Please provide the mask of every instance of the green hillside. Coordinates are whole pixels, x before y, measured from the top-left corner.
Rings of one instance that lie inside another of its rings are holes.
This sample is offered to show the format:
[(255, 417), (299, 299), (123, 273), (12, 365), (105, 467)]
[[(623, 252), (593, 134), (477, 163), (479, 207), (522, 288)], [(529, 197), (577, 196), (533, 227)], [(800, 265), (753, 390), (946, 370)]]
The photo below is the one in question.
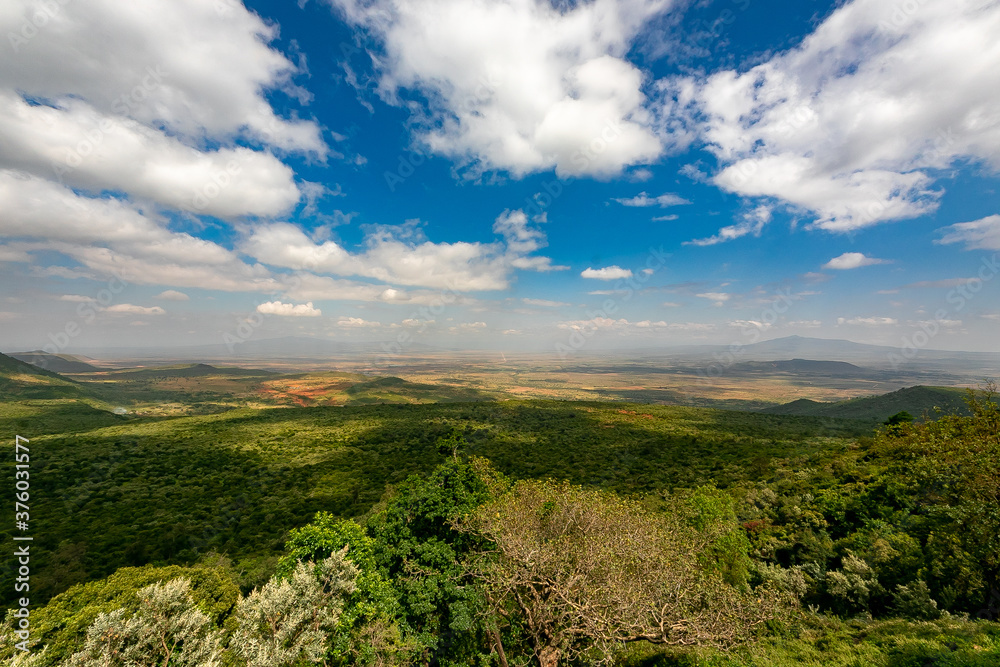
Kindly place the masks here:
[(493, 400), (490, 396), (478, 390), (469, 388), (411, 382), (395, 377), (382, 377), (370, 381), (360, 382), (346, 389), (346, 393), (350, 398), (347, 405), (361, 405), (385, 403), (439, 403)]
[(178, 378), (216, 376), (249, 377), (269, 376), (274, 374), (273, 372), (259, 369), (250, 369), (238, 367), (217, 367), (202, 363), (145, 368), (127, 369), (113, 372), (108, 375), (117, 378), (140, 379), (165, 378)]
[(944, 414), (969, 414), (965, 402), (966, 390), (958, 388), (921, 386), (915, 386), (880, 395), (830, 403), (819, 402), (807, 399), (801, 399), (785, 404), (764, 409), (763, 413), (820, 417), (832, 417), (844, 419), (854, 419), (880, 423), (897, 413), (905, 411), (919, 418), (925, 415), (931, 418), (936, 418), (938, 409)]
[(0, 353), (0, 396), (7, 400), (28, 399), (45, 399), (78, 398), (89, 395), (79, 384), (55, 373), (18, 360)]
[(765, 361), (751, 361), (734, 364), (731, 369), (734, 372), (769, 373), (784, 373), (796, 375), (818, 375), (832, 377), (867, 377), (872, 375), (872, 371), (847, 362), (797, 359), (789, 360)]
[[(287, 530), (304, 523), (319, 509), (350, 517), (366, 512), (392, 486), (414, 473), (426, 472), (445, 459), (436, 440), (457, 428), (468, 440), (467, 454), (486, 456), (501, 470), (516, 477), (552, 476), (627, 493), (641, 493), (713, 482), (728, 485), (776, 470), (788, 457), (824, 457), (864, 431), (848, 422), (691, 408), (600, 403), (514, 401), (317, 408), (238, 409), (215, 415), (134, 420), (108, 415), (114, 424), (82, 420), (74, 429), (59, 417), (66, 405), (37, 408), (20, 433), (40, 448), (31, 474), (45, 480), (46, 491), (35, 499), (39, 600), (76, 583), (107, 575), (122, 565), (188, 563), (210, 548), (226, 552), (250, 571), (278, 553)], [(50, 415), (66, 430), (57, 434), (41, 427)]]
[[(32, 626), (63, 658), (78, 647), (98, 613), (120, 608), (136, 614), (138, 588), (168, 577), (188, 577), (194, 598), (220, 627), (233, 628), (234, 603), (299, 557), (336, 552), (345, 544), (364, 574), (351, 610), (382, 609), (423, 657), (397, 662), (358, 658), (328, 665), (498, 665), (488, 654), (497, 640), (474, 607), (477, 582), (463, 573), (484, 545), (451, 528), (456, 504), (481, 518), (514, 522), (530, 531), (547, 522), (556, 504), (540, 498), (507, 518), (503, 504), (479, 505), (505, 489), (559, 490), (618, 509), (604, 518), (643, 517), (623, 539), (668, 516), (680, 531), (695, 529), (701, 567), (735, 587), (783, 591), (800, 602), (787, 616), (763, 629), (760, 642), (731, 652), (627, 643), (612, 649), (616, 667), (791, 667), (924, 666), (984, 667), (1000, 660), (1000, 624), (995, 623), (995, 588), (1000, 580), (995, 504), (998, 436), (999, 413), (993, 403), (974, 403), (974, 417), (952, 417), (873, 432), (860, 420), (633, 404), (529, 400), (413, 405), (240, 409), (214, 415), (129, 419), (96, 412), (73, 423), (60, 418), (74, 401), (0, 402), (0, 415), (32, 442)], [(516, 612), (499, 626), (512, 665), (535, 664)], [(395, 378), (372, 381), (379, 391), (407, 389)], [(570, 540), (541, 547), (555, 554), (581, 546)], [(366, 645), (378, 624), (358, 626), (358, 641)], [(382, 646), (401, 646), (393, 636), (375, 635)], [(527, 483), (510, 486), (498, 473)], [(0, 586), (13, 590), (8, 569)], [(13, 470), (6, 469), (4, 483), (13, 484)]]
[[(430, 652), (403, 662), (351, 659), (329, 665), (498, 665), (486, 655), (468, 657), (491, 646), (480, 611), (468, 607), (479, 584), (462, 576), (479, 546), (451, 528), (449, 502), (480, 503), (463, 493), (474, 466), (487, 465), (490, 490), (505, 477), (538, 489), (577, 488), (602, 502), (623, 502), (647, 514), (637, 526), (677, 516), (704, 534), (698, 563), (736, 587), (775, 587), (800, 601), (790, 617), (767, 628), (759, 643), (733, 652), (627, 644), (616, 648), (615, 667), (790, 667), (801, 664), (828, 667), (931, 665), (982, 667), (1000, 658), (1000, 624), (968, 619), (995, 619), (992, 592), (1000, 582), (994, 504), (998, 474), (996, 405), (975, 402), (975, 417), (951, 417), (872, 432), (872, 414), (858, 409), (919, 412), (920, 402), (963, 396), (961, 391), (922, 387), (830, 406), (800, 401), (789, 410), (840, 407), (850, 418), (606, 402), (485, 400), (475, 391), (382, 378), (322, 375), (268, 376), (265, 382), (308, 393), (343, 386), (343, 395), (375, 404), (230, 409), (219, 414), (116, 416), (89, 398), (0, 397), (0, 430), (31, 439), (32, 624), (42, 642), (56, 647), (45, 667), (54, 667), (79, 647), (98, 613), (120, 608), (137, 613), (137, 589), (170, 576), (191, 578), (194, 596), (221, 627), (233, 628), (235, 601), (271, 580), (293, 554), (351, 547), (356, 558), (378, 558), (365, 576), (382, 577), (379, 589), (367, 578), (359, 600), (376, 600), (399, 625), (413, 656), (418, 644)], [(0, 376), (12, 382), (87, 391), (58, 376), (0, 357)], [(501, 627), (511, 664), (530, 665), (531, 650), (515, 620)], [(551, 509), (546, 502), (507, 518), (529, 527)], [(204, 386), (214, 375), (128, 381)], [(5, 605), (12, 603), (14, 570), (5, 569), (0, 580)], [(12, 540), (14, 525), (0, 526), (0, 540)], [(7, 465), (2, 483), (13, 487), (15, 471)], [(258, 384), (258, 376), (240, 376), (227, 382)], [(362, 646), (375, 625), (357, 629)], [(0, 639), (0, 663), (12, 655)]]
[(8, 355), (11, 357), (57, 373), (86, 373), (104, 370), (88, 363), (73, 355), (63, 354), (52, 354), (38, 350)]

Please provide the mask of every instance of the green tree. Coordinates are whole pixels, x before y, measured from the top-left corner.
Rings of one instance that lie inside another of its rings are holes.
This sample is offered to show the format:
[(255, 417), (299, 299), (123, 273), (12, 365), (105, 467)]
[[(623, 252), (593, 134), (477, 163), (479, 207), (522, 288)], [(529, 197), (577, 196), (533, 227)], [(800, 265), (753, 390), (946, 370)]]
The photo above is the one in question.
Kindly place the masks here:
[(749, 555), (751, 547), (749, 539), (737, 520), (734, 501), (732, 496), (712, 486), (702, 486), (689, 493), (681, 496), (690, 509), (688, 524), (695, 528), (704, 543), (700, 558), (703, 566), (719, 573), (727, 583), (741, 588), (747, 585), (753, 563)]
[(420, 646), (420, 660), (439, 665), (470, 665), (481, 659), (480, 648), (484, 645), (502, 645), (494, 627), (491, 638), (483, 638), (490, 630), (477, 622), (478, 611), (482, 606), (478, 590), (469, 579), (461, 563), (471, 553), (484, 549), (487, 544), (480, 535), (454, 530), (453, 521), (470, 513), (491, 497), (491, 484), (503, 484), (502, 480), (481, 459), (466, 463), (453, 459), (441, 465), (425, 479), (411, 477), (367, 524), (368, 531), (377, 544), (376, 559), (397, 592), (406, 622)]
[(256, 589), (239, 603), (236, 613), (238, 628), (231, 641), (232, 651), (244, 660), (247, 667), (281, 667), (295, 664), (300, 660), (316, 663), (322, 661), (327, 653), (330, 635), (335, 632), (345, 599), (354, 591), (358, 569), (344, 557), (345, 549), (317, 563), (300, 561), (288, 578), (274, 578), (261, 588)]
[(339, 552), (357, 568), (354, 591), (348, 596), (331, 639), (330, 659), (336, 665), (380, 665), (407, 664), (414, 648), (407, 641), (406, 628), (400, 626), (401, 608), (392, 586), (378, 566), (376, 559), (376, 543), (357, 522), (337, 518), (326, 512), (319, 512), (311, 523), (291, 532), (286, 545), (286, 555), (278, 562), (277, 577), (290, 578), (301, 560), (319, 561)]
[(1000, 408), (996, 401), (996, 385), (990, 382), (979, 392), (970, 390), (968, 396), (969, 416), (949, 416), (919, 424), (901, 424), (880, 434), (872, 447), (873, 456), (888, 467), (889, 476), (902, 486), (906, 493), (907, 510), (912, 518), (907, 518), (921, 542), (925, 560), (923, 564), (932, 599), (955, 611), (975, 612), (985, 606), (990, 591), (1000, 589)]
[(914, 421), (914, 417), (908, 412), (904, 410), (889, 417), (884, 423), (885, 425), (892, 426), (897, 426), (906, 423), (911, 423)]
[[(206, 558), (204, 563), (191, 568), (177, 566), (157, 567), (146, 566), (120, 568), (107, 578), (75, 586), (51, 600), (46, 606), (34, 609), (31, 616), (32, 641), (46, 648), (43, 664), (48, 665), (58, 664), (78, 650), (81, 643), (86, 639), (87, 631), (100, 614), (123, 609), (127, 618), (138, 613), (142, 604), (139, 594), (142, 589), (159, 582), (182, 578), (190, 582), (190, 593), (198, 609), (205, 613), (215, 626), (221, 626), (229, 617), (240, 598), (240, 593), (227, 560), (218, 556)], [(16, 655), (10, 647), (0, 642), (0, 664)]]
[(882, 591), (877, 574), (864, 559), (849, 553), (843, 558), (841, 569), (829, 572), (826, 576), (827, 591), (836, 600), (838, 612), (851, 613), (868, 610), (870, 598)]
[(88, 630), (84, 646), (65, 663), (66, 667), (130, 667), (144, 665), (183, 667), (218, 667), (221, 663), (221, 631), (213, 628), (210, 618), (196, 607), (189, 591), (190, 583), (187, 579), (180, 578), (164, 583), (156, 583), (139, 591), (141, 603), (137, 612), (131, 616), (123, 609), (100, 614)]

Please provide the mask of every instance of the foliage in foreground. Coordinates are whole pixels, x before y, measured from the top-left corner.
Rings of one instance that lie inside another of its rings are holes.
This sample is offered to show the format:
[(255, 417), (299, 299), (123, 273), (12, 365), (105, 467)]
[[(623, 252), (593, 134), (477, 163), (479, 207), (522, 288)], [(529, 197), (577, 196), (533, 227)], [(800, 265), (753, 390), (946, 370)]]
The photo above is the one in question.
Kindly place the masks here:
[(1000, 624), (951, 618), (932, 621), (911, 621), (899, 619), (879, 621), (856, 619), (846, 621), (833, 617), (805, 613), (795, 623), (751, 646), (727, 653), (683, 650), (657, 651), (637, 646), (620, 656), (619, 667), (993, 667), (1000, 663)]
[[(206, 552), (222, 552), (233, 561), (243, 589), (263, 584), (273, 572), (289, 531), (306, 524), (320, 510), (341, 518), (358, 517), (372, 510), (390, 487), (399, 487), (411, 474), (425, 476), (453, 453), (440, 451), (438, 440), (456, 432), (464, 438), (466, 454), (488, 458), (494, 467), (515, 479), (552, 477), (630, 495), (715, 484), (722, 488), (771, 476), (783, 466), (820, 466), (864, 431), (851, 422), (693, 408), (551, 401), (252, 410), (188, 417), (127, 419), (80, 404), (51, 401), (0, 402), (0, 431), (17, 432), (32, 440), (32, 600), (40, 604), (76, 584), (101, 579), (126, 566), (194, 565)], [(0, 569), (0, 602), (13, 601), (12, 569)], [(13, 467), (0, 468), (0, 483), (14, 488)], [(0, 540), (10, 540), (14, 524), (0, 525)]]
[(503, 619), (520, 619), (533, 653), (542, 667), (549, 667), (587, 655), (596, 663), (610, 662), (619, 646), (638, 641), (664, 645), (730, 647), (751, 641), (762, 625), (779, 617), (795, 601), (767, 587), (744, 592), (726, 583), (718, 573), (706, 569), (700, 559), (711, 541), (684, 522), (679, 513), (653, 513), (634, 502), (603, 492), (562, 483), (523, 481), (496, 499), (477, 509), (466, 525), (496, 545), (473, 561), (471, 570), (492, 610)]
[[(739, 472), (721, 466), (717, 487), (696, 483), (627, 497), (570, 482), (510, 481), (476, 458), (464, 463), (460, 455), (489, 441), (472, 430), (444, 431), (448, 461), (428, 475), (399, 484), (359, 523), (325, 513), (289, 535), (276, 575), (247, 596), (247, 582), (218, 557), (196, 567), (124, 568), (110, 578), (76, 587), (33, 612), (31, 623), (47, 649), (21, 665), (65, 665), (94, 641), (146, 647), (142, 632), (108, 634), (111, 617), (147, 619), (166, 638), (184, 630), (208, 646), (200, 659), (210, 663), (217, 648), (227, 665), (261, 664), (394, 665), (575, 665), (604, 663), (635, 667), (662, 665), (768, 665), (980, 666), (1000, 664), (998, 536), (1000, 532), (1000, 411), (988, 395), (970, 398), (970, 416), (887, 424), (872, 438), (762, 464), (751, 459)], [(321, 563), (340, 554), (340, 573), (321, 597), (289, 593), (303, 562)], [(171, 589), (179, 624), (143, 611), (181, 578), (190, 582), (182, 595)], [(250, 617), (257, 619), (263, 652), (242, 652)], [(778, 600), (801, 599), (803, 610), (790, 616), (777, 613)], [(732, 626), (748, 618), (758, 632), (734, 633)], [(9, 644), (0, 650), (0, 660), (14, 655)], [(296, 600), (314, 601), (296, 611)]]
[(329, 651), (329, 636), (338, 626), (345, 600), (354, 590), (358, 571), (341, 550), (317, 563), (299, 561), (288, 578), (274, 577), (265, 585), (238, 600), (233, 613), (217, 623), (201, 609), (191, 590), (191, 580), (185, 577), (154, 583), (133, 592), (134, 604), (98, 613), (70, 656), (61, 660), (59, 648), (66, 646), (57, 624), (51, 634), (57, 641), (44, 645), (35, 635), (31, 653), (16, 648), (10, 631), (16, 623), (11, 615), (6, 619), (0, 657), (21, 667), (59, 664), (64, 667), (132, 667), (142, 665), (175, 665), (179, 667), (221, 667), (225, 665), (244, 665), (248, 667), (280, 667), (322, 662)]
[[(99, 613), (87, 630), (80, 649), (60, 665), (87, 667), (144, 664), (229, 664), (255, 667), (320, 663), (328, 665), (500, 664), (521, 664), (532, 655), (542, 667), (550, 667), (586, 655), (598, 662), (611, 662), (619, 648), (629, 641), (727, 647), (752, 640), (759, 626), (776, 615), (776, 597), (763, 588), (754, 592), (738, 590), (698, 559), (712, 541), (698, 530), (610, 494), (564, 484), (523, 482), (512, 485), (481, 461), (462, 463), (455, 457), (426, 480), (414, 480), (369, 521), (368, 528), (320, 513), (313, 523), (292, 533), (277, 574), (265, 585), (238, 600), (231, 613), (216, 623), (198, 607), (186, 578), (153, 584), (137, 590), (138, 607)], [(437, 632), (447, 627), (451, 641), (442, 641)]]
[(903, 419), (885, 427), (872, 439), (863, 440), (825, 467), (788, 472), (770, 481), (741, 488), (740, 516), (754, 547), (757, 578), (780, 577), (801, 589), (804, 603), (843, 616), (904, 617), (929, 621), (950, 613), (996, 619), (1000, 608), (1000, 408), (992, 399), (994, 387), (989, 384), (981, 396), (969, 395), (970, 416), (945, 416), (935, 421), (909, 422)]
[(191, 582), (184, 579), (176, 579), (168, 582), (152, 584), (138, 592), (139, 609), (130, 615), (123, 607), (107, 614), (101, 613), (88, 629), (83, 648), (62, 664), (68, 667), (114, 667), (119, 665), (160, 664), (172, 664), (181, 667), (219, 667), (221, 650), (221, 632), (211, 626), (210, 618), (197, 608), (188, 591)]

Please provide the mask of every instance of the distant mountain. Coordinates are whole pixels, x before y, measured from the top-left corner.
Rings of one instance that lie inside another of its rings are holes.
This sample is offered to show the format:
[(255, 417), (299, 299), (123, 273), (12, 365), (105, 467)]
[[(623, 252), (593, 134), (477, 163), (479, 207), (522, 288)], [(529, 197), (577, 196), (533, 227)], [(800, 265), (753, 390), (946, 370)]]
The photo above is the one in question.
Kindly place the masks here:
[[(659, 355), (699, 357), (736, 355), (738, 361), (766, 361), (798, 358), (805, 359), (818, 359), (853, 362), (858, 361), (874, 361), (886, 366), (890, 361), (889, 354), (902, 355), (899, 347), (859, 343), (842, 339), (815, 338), (793, 335), (751, 343), (744, 343), (737, 339), (732, 344), (720, 345), (707, 344), (635, 349), (630, 351), (644, 355)], [(1000, 352), (971, 352), (928, 349), (920, 349), (915, 356), (911, 354), (913, 360), (961, 359), (977, 359), (1000, 363)]]
[(272, 371), (253, 369), (230, 367), (221, 368), (202, 363), (194, 364), (144, 368), (120, 370), (113, 373), (114, 377), (119, 378), (126, 375), (128, 378), (169, 377), (235, 376), (244, 377), (252, 377), (274, 375)]
[(904, 367), (909, 364), (939, 367), (949, 366), (982, 370), (985, 375), (1000, 372), (1000, 352), (973, 352), (930, 349), (911, 350), (909, 356), (904, 356), (901, 347), (864, 344), (840, 339), (826, 339), (794, 336), (768, 340), (746, 346), (743, 355), (746, 359), (767, 360), (787, 359), (793, 357), (843, 361), (885, 368), (897, 364)]
[(964, 389), (944, 387), (914, 386), (885, 394), (830, 403), (801, 399), (785, 404), (764, 409), (763, 413), (791, 415), (842, 418), (881, 422), (904, 410), (919, 419), (925, 413), (933, 419), (936, 415), (935, 408), (940, 408), (945, 414), (967, 414), (968, 410), (964, 400), (966, 393)]
[(822, 359), (827, 360), (842, 361), (878, 358), (883, 361), (887, 361), (887, 354), (899, 351), (893, 347), (864, 344), (842, 339), (826, 339), (797, 336), (790, 336), (760, 342), (745, 346), (745, 351), (748, 356), (760, 360), (774, 360), (794, 358)]
[(84, 397), (88, 393), (77, 383), (52, 372), (0, 353), (0, 394), (8, 398), (48, 399)]
[(73, 355), (61, 354), (52, 354), (39, 350), (29, 352), (11, 353), (9, 357), (58, 373), (82, 373), (106, 370), (92, 365)]
[(969, 382), (1000, 376), (1000, 352), (973, 352), (926, 349), (910, 350), (906, 356), (899, 347), (864, 344), (842, 339), (828, 339), (797, 336), (789, 336), (749, 344), (713, 345), (683, 346), (632, 350), (632, 359), (642, 359), (643, 363), (676, 363), (702, 366), (706, 364), (721, 365), (727, 370), (736, 364), (767, 361), (777, 361), (797, 359), (835, 361), (855, 364), (874, 371), (890, 371), (897, 375), (919, 374), (924, 376), (911, 384), (934, 384), (957, 380)]

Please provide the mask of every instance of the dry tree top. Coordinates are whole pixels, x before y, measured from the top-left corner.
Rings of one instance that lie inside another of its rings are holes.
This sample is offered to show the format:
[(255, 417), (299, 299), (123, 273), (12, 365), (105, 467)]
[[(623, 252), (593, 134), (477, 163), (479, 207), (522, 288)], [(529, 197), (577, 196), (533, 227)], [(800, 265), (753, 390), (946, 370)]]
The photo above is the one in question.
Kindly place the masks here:
[(463, 521), (464, 529), (479, 531), (495, 543), (495, 550), (480, 555), (472, 564), (473, 574), (482, 580), (491, 609), (503, 618), (521, 614), (541, 667), (551, 667), (586, 652), (599, 663), (610, 659), (614, 646), (639, 641), (670, 645), (703, 645), (726, 649), (752, 639), (759, 627), (791, 604), (773, 589), (741, 590), (724, 582), (720, 576), (706, 570), (698, 559), (710, 538), (687, 524), (680, 509), (673, 515), (650, 512), (635, 502), (608, 493), (550, 481), (522, 481)]

